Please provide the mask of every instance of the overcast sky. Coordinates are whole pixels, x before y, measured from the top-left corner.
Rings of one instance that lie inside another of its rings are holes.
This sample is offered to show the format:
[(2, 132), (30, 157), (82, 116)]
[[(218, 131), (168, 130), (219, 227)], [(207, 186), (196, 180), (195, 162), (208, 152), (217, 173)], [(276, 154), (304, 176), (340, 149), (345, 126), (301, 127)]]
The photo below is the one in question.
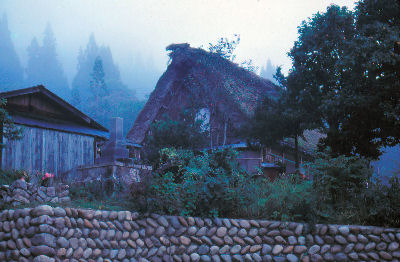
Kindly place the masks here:
[[(241, 42), (237, 49), (238, 60), (253, 60), (255, 65), (261, 67), (269, 57), (274, 65), (283, 65), (284, 71), (288, 70), (290, 63), (287, 54), (297, 37), (297, 28), (301, 22), (319, 11), (325, 11), (327, 6), (333, 3), (353, 9), (355, 1), (350, 0), (190, 0), (32, 0), (0, 0), (0, 13), (7, 13), (9, 26), (15, 45), (23, 63), (26, 64), (26, 49), (33, 37), (42, 38), (46, 23), (50, 21), (57, 40), (59, 57), (70, 80), (74, 77), (77, 61), (77, 56), (80, 46), (84, 48), (92, 31), (98, 43), (110, 46), (114, 59), (120, 68), (123, 80), (128, 76), (133, 65), (133, 60), (139, 55), (150, 63), (153, 62), (160, 74), (165, 70), (168, 59), (165, 47), (170, 44), (187, 42), (196, 47), (202, 46), (207, 47), (210, 42), (215, 43), (219, 37), (231, 37), (235, 34), (241, 35)], [(152, 90), (139, 90), (140, 95)]]

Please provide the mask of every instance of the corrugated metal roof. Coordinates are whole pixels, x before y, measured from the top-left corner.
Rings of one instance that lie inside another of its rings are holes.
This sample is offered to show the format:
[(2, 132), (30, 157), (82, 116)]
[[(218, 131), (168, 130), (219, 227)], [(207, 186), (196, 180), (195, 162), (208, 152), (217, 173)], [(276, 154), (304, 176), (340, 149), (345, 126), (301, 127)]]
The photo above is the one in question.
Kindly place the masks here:
[(67, 132), (75, 133), (98, 137), (106, 139), (110, 138), (109, 137), (109, 133), (101, 130), (95, 129), (90, 128), (75, 124), (76, 123), (57, 121), (58, 122), (52, 121), (47, 121), (42, 119), (38, 119), (17, 115), (13, 115), (13, 119), (15, 123), (28, 126), (37, 127), (56, 130)]

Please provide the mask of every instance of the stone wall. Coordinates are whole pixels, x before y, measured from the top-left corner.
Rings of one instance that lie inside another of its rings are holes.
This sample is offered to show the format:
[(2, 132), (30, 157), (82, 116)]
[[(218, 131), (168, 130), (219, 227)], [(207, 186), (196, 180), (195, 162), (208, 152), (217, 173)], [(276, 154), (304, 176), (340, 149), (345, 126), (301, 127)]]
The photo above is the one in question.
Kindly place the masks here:
[(5, 204), (9, 204), (13, 206), (18, 206), (22, 204), (29, 204), (32, 202), (36, 202), (43, 203), (47, 202), (56, 203), (64, 203), (70, 201), (69, 192), (69, 186), (62, 184), (55, 186), (46, 187), (38, 186), (32, 183), (28, 183), (23, 180), (16, 180), (11, 186), (7, 185), (0, 185), (0, 207)]
[(5, 210), (0, 213), (0, 261), (181, 261), (372, 261), (398, 261), (400, 257), (399, 243), (400, 239), (400, 229), (356, 226), (318, 225), (312, 228), (305, 224), (255, 220), (218, 219), (161, 216), (154, 214), (142, 216), (135, 212), (121, 211), (102, 211), (68, 208), (54, 208), (45, 205), (37, 207), (13, 210)]

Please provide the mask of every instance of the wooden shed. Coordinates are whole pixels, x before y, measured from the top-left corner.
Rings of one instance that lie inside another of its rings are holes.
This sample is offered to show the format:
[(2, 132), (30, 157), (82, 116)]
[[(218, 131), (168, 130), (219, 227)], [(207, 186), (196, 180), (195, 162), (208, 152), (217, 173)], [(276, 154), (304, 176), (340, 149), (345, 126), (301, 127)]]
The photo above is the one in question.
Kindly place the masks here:
[(0, 150), (0, 168), (5, 169), (22, 169), (32, 172), (49, 172), (59, 175), (76, 167), (84, 165), (92, 165), (96, 156), (96, 148), (98, 143), (106, 140), (109, 134), (107, 129), (47, 89), (43, 86), (38, 86), (7, 92), (0, 93), (0, 98), (4, 98), (7, 100), (6, 109), (12, 117), (17, 126), (22, 127), (23, 131), (23, 137), (19, 140), (4, 141), (0, 131), (0, 141), (5, 142), (6, 146)]

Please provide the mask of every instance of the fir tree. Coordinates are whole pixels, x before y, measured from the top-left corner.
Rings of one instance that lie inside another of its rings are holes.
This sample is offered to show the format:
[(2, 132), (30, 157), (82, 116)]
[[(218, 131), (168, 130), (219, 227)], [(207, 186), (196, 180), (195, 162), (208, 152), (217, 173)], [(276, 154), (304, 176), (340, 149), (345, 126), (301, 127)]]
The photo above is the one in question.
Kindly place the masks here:
[(43, 84), (50, 90), (65, 99), (70, 100), (71, 95), (67, 80), (63, 71), (61, 64), (57, 58), (56, 45), (56, 41), (50, 24), (47, 24), (44, 34), (43, 45), (40, 47), (35, 37), (32, 41), (31, 44), (28, 48), (28, 66), (26, 70), (27, 75), (26, 84), (31, 85)]
[(21, 66), (20, 61), (16, 52), (12, 41), (10, 32), (8, 26), (8, 21), (5, 13), (0, 21), (0, 91), (9, 90), (21, 88), (23, 80), (23, 70)]
[(262, 77), (268, 79), (273, 82), (276, 83), (275, 79), (274, 78), (274, 74), (276, 73), (277, 67), (272, 64), (271, 59), (268, 58), (266, 65), (261, 68), (260, 75)]

